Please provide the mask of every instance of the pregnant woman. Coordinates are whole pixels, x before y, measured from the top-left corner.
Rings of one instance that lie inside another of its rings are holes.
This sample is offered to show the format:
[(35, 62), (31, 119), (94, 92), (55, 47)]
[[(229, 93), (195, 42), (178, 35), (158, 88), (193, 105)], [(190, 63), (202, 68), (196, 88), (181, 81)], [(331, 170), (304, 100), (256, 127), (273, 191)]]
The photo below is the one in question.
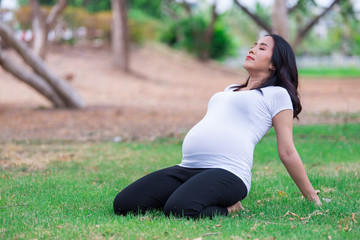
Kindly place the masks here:
[(115, 214), (144, 213), (149, 210), (156, 209), (163, 210), (166, 215), (195, 218), (202, 217), (211, 217), (215, 215), (225, 215), (243, 209), (240, 201), (248, 195), (251, 187), (251, 171), (253, 163), (254, 147), (273, 125), (276, 135), (279, 155), (288, 172), (303, 195), (308, 199), (321, 206), (321, 202), (309, 180), (300, 157), (294, 145), (292, 136), (293, 120), (301, 112), (301, 105), (298, 94), (298, 73), (294, 54), (289, 44), (278, 35), (272, 34), (259, 39), (250, 50), (243, 64), (249, 75), (245, 83), (228, 86), (224, 91), (214, 94), (209, 102), (207, 112), (203, 119), (198, 123), (187, 133), (182, 146), (183, 156), (180, 164), (154, 172), (143, 177), (123, 189), (115, 198), (113, 206)]

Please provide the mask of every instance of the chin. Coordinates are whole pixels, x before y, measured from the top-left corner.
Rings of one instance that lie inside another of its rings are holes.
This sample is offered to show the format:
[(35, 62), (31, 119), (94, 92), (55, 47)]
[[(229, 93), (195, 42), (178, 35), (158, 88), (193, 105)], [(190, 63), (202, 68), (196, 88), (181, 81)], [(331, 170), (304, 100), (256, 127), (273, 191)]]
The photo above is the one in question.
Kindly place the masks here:
[(247, 71), (251, 70), (251, 67), (247, 66), (247, 65), (245, 62), (242, 66), (242, 68), (246, 70)]

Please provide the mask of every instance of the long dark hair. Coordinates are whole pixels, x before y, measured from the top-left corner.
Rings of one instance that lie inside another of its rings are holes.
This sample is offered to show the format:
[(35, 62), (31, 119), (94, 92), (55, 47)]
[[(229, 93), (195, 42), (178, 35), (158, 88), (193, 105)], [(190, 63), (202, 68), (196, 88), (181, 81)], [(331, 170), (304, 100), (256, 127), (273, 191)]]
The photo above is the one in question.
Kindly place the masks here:
[[(295, 55), (291, 47), (288, 42), (281, 37), (275, 34), (266, 35), (272, 37), (275, 43), (274, 46), (272, 58), (272, 63), (275, 68), (274, 72), (267, 81), (257, 88), (261, 91), (260, 88), (271, 86), (280, 86), (286, 89), (290, 96), (292, 102), (293, 108), (293, 117), (298, 119), (298, 114), (301, 112), (302, 108), (299, 97), (298, 88), (298, 72), (296, 62)], [(241, 88), (247, 86), (249, 78), (246, 83), (238, 87)]]

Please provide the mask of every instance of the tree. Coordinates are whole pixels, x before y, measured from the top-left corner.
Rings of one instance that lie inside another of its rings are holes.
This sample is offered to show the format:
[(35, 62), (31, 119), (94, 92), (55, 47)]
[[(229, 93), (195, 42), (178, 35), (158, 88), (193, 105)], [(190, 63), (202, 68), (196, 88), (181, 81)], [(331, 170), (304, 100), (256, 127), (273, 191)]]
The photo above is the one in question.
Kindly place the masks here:
[(340, 0), (334, 0), (331, 5), (323, 10), (320, 14), (316, 16), (306, 25), (299, 29), (298, 33), (295, 38), (292, 45), (295, 50), (300, 44), (306, 35), (310, 30), (320, 19), (321, 18), (331, 10), (334, 6), (340, 2)]
[(14, 37), (9, 27), (0, 20), (0, 32), (1, 40), (5, 40), (8, 46), (13, 48), (20, 56), (24, 61), (27, 64), (32, 68), (34, 72), (30, 72), (25, 68), (17, 63), (12, 61), (10, 57), (1, 49), (0, 52), (0, 65), (7, 71), (36, 90), (50, 101), (52, 102), (55, 107), (77, 108), (81, 108), (85, 107), (85, 104), (74, 89), (63, 80), (51, 72), (41, 58), (33, 53), (27, 46), (27, 45)]
[(28, 0), (32, 10), (32, 17), (33, 19), (32, 26), (34, 38), (33, 43), (33, 49), (34, 53), (44, 59), (46, 54), (48, 42), (48, 34), (50, 30), (54, 27), (58, 18), (61, 14), (65, 8), (67, 4), (66, 0), (58, 0), (55, 6), (51, 10), (48, 16), (45, 18), (44, 14), (41, 10), (39, 5), (38, 0)]
[(112, 35), (112, 47), (114, 54), (114, 58), (115, 66), (127, 72), (129, 71), (129, 35), (128, 30), (127, 19), (126, 0), (112, 0), (112, 12), (113, 16)]
[[(237, 0), (234, 0), (234, 3), (254, 20), (258, 25), (269, 33), (276, 33), (280, 35), (285, 39), (289, 39), (288, 32), (289, 32), (289, 28), (288, 24), (289, 20), (289, 14), (293, 13), (297, 8), (304, 7), (308, 1), (306, 0), (298, 0), (294, 6), (290, 8), (286, 6), (286, 0), (275, 0), (273, 8), (272, 20), (273, 26), (271, 27), (268, 23), (263, 20), (256, 14), (250, 11), (243, 5)], [(305, 26), (299, 27), (296, 35), (294, 39), (289, 41), (295, 51), (304, 38), (316, 23), (336, 5), (340, 3), (340, 0), (333, 0), (331, 4), (327, 7), (323, 9), (321, 13), (313, 17)], [(314, 1), (309, 1), (314, 3)]]
[(288, 40), (289, 28), (289, 26), (288, 21), (289, 23), (288, 14), (288, 10), (286, 6), (286, 0), (275, 0), (274, 3), (272, 15), (273, 25), (273, 30), (272, 28), (273, 33), (277, 34), (281, 36), (286, 40)]
[(214, 2), (211, 7), (211, 15), (210, 22), (204, 34), (203, 40), (204, 47), (200, 57), (203, 61), (209, 60), (210, 58), (210, 50), (211, 42), (213, 37), (214, 31), (214, 26), (218, 17), (216, 10), (217, 1), (214, 1)]

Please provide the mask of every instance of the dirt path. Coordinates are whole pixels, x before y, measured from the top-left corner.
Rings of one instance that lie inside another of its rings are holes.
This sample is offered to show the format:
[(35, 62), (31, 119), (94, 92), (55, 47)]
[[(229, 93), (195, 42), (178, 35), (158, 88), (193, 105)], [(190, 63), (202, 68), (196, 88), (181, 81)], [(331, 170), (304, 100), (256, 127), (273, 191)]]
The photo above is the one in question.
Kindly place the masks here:
[[(52, 49), (48, 57), (47, 61), (51, 69), (61, 76), (70, 79), (70, 84), (75, 87), (88, 105), (86, 109), (77, 111), (71, 110), (54, 110), (45, 99), (28, 87), (0, 69), (0, 141), (31, 139), (44, 139), (109, 140), (119, 136), (124, 139), (153, 139), (160, 136), (182, 135), (194, 124), (201, 119), (206, 110), (207, 103), (212, 94), (223, 89), (230, 84), (242, 81), (247, 77), (244, 73), (223, 67), (213, 62), (204, 64), (197, 61), (182, 53), (173, 51), (161, 46), (148, 45), (137, 49), (133, 49), (131, 56), (131, 64), (132, 74), (126, 74), (113, 68), (111, 52), (105, 49), (73, 48), (60, 47)], [(360, 79), (301, 79), (301, 93), (304, 111), (300, 114), (300, 121), (296, 124), (333, 123), (348, 121), (360, 122)]]

